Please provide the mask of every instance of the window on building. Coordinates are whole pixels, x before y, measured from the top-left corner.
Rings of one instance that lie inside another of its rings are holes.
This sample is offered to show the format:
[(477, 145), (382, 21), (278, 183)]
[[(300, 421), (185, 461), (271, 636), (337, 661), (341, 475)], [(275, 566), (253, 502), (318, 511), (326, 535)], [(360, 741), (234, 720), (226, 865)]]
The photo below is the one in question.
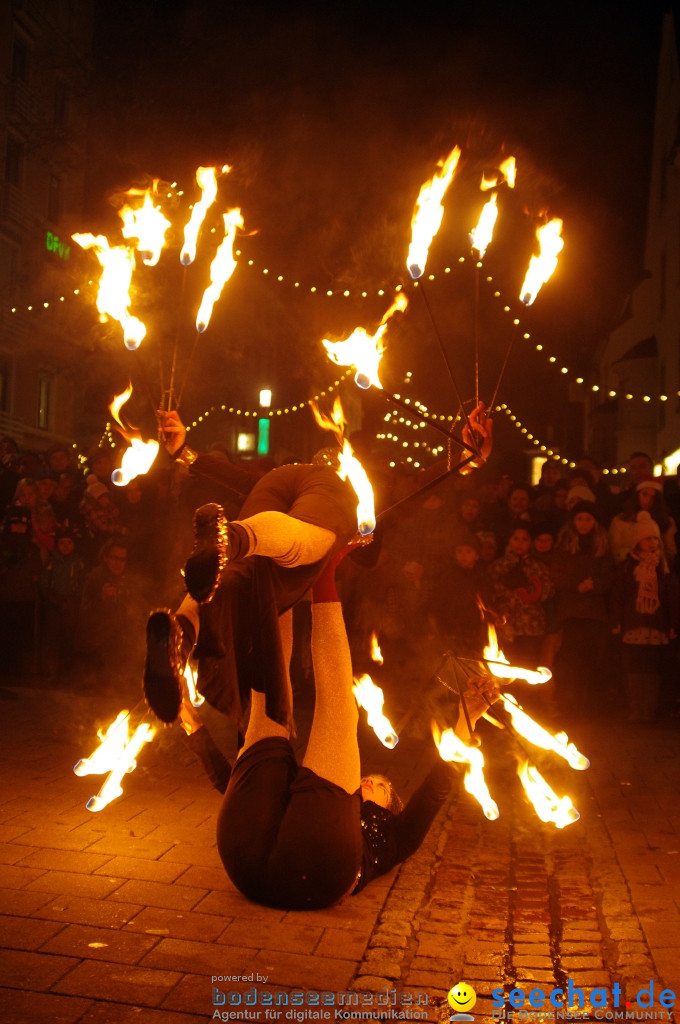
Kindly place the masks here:
[(51, 174), (49, 180), (47, 214), (48, 220), (55, 222), (59, 220), (61, 212), (61, 180), (57, 175)]
[(18, 81), (27, 82), (29, 75), (29, 46), (25, 38), (20, 35), (15, 35), (13, 41), (11, 72), (11, 76), (14, 81)]
[(46, 430), (50, 429), (53, 395), (53, 379), (49, 376), (44, 374), (39, 377), (38, 407), (37, 424), (39, 429)]
[(15, 293), (18, 281), (19, 259), (19, 250), (16, 244), (4, 238), (0, 238), (0, 295), (6, 298), (12, 299)]
[(23, 180), (24, 156), (24, 145), (15, 135), (8, 134), (6, 139), (5, 160), (5, 178), (6, 182), (17, 187), (21, 187)]

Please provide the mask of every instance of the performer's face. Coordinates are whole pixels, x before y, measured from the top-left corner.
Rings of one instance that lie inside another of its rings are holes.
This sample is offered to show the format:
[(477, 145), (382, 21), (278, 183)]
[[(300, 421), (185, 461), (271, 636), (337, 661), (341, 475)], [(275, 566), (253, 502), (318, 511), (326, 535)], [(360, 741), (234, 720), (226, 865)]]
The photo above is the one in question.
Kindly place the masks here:
[(364, 777), (361, 781), (361, 794), (362, 800), (369, 800), (384, 808), (388, 807), (391, 801), (392, 796), (391, 785), (389, 781), (378, 775), (371, 775)]

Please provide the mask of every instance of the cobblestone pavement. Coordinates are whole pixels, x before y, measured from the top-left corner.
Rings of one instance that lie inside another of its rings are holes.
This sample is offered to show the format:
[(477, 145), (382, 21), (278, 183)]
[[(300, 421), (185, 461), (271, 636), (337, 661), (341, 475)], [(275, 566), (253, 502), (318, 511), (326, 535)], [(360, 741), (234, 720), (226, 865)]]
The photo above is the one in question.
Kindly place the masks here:
[[(501, 809), (498, 821), (486, 821), (477, 803), (462, 790), (440, 815), (419, 852), (399, 869), (327, 912), (289, 913), (253, 906), (236, 892), (223, 872), (213, 841), (217, 798), (173, 730), (165, 730), (140, 756), (137, 771), (123, 780), (125, 795), (98, 815), (85, 810), (86, 801), (101, 786), (99, 777), (77, 778), (73, 763), (92, 752), (95, 726), (112, 719), (122, 703), (71, 692), (0, 688), (2, 724), (0, 824), (0, 1020), (18, 1024), (53, 1021), (59, 1024), (199, 1024), (228, 1009), (232, 1020), (265, 1020), (264, 1011), (233, 1006), (259, 983), (260, 991), (353, 993), (354, 1000), (379, 991), (393, 1019), (449, 1020), (447, 993), (460, 980), (476, 989), (475, 1020), (491, 1020), (493, 989), (573, 987), (582, 992), (588, 1017), (596, 1019), (589, 993), (620, 984), (620, 1008), (644, 1016), (635, 996), (653, 981), (657, 1018), (661, 990), (680, 993), (680, 729), (676, 723), (634, 732), (620, 723), (573, 723), (574, 740), (592, 760), (589, 772), (575, 772), (545, 755), (537, 762), (558, 792), (570, 792), (582, 818), (562, 831), (541, 823), (517, 791), (516, 755), (494, 729), (486, 743), (489, 785)], [(404, 740), (394, 753), (367, 751), (371, 769), (391, 764), (391, 774), (407, 791), (422, 773), (426, 743)], [(213, 976), (252, 975), (254, 980), (216, 983), (232, 1002), (213, 1006)], [(346, 997), (346, 1012), (377, 1020)], [(279, 1015), (279, 1019), (337, 1019), (314, 1017), (305, 1001), (306, 1016)], [(422, 1000), (407, 1009), (402, 999)]]

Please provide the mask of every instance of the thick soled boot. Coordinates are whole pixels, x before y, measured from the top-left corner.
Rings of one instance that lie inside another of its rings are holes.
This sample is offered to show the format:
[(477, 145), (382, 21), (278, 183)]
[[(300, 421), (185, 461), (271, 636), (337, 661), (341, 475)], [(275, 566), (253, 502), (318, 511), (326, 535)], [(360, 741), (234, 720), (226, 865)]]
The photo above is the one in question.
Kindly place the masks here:
[(161, 721), (172, 724), (178, 717), (183, 693), (183, 675), (185, 666), (194, 644), (194, 630), (189, 621), (183, 616), (178, 617), (165, 608), (151, 613), (147, 622), (146, 633), (147, 650), (143, 678), (143, 689), (148, 705)]
[(228, 522), (222, 507), (214, 502), (199, 507), (194, 514), (193, 523), (195, 537), (194, 550), (184, 566), (185, 583), (189, 594), (200, 604), (210, 602), (221, 580), (222, 575), (229, 560)]

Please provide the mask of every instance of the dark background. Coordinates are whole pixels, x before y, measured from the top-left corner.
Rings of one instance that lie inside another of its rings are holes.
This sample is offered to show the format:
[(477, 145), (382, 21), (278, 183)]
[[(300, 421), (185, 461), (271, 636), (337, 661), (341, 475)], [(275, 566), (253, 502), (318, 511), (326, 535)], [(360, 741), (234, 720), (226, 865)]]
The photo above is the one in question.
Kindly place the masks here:
[[(400, 10), (389, 4), (284, 4), (122, 1), (99, 4), (95, 43), (94, 108), (86, 230), (117, 226), (104, 197), (156, 175), (196, 196), (193, 174), (198, 164), (229, 163), (233, 169), (220, 185), (224, 204), (241, 206), (248, 235), (239, 242), (244, 257), (196, 350), (183, 401), (185, 415), (196, 415), (217, 400), (254, 407), (260, 385), (273, 386), (275, 405), (307, 397), (333, 377), (319, 342), (359, 326), (375, 329), (395, 284), (404, 281), (412, 208), (420, 186), (456, 143), (464, 150), (459, 172), (446, 197), (444, 222), (430, 253), (428, 294), (434, 318), (465, 400), (474, 396), (474, 333), (479, 331), (481, 395), (491, 397), (512, 332), (511, 315), (519, 314), (533, 341), (517, 343), (499, 394), (538, 436), (566, 445), (579, 442), (580, 405), (567, 408), (567, 383), (558, 370), (562, 363), (595, 381), (597, 345), (622, 316), (627, 295), (641, 276), (662, 3), (528, 4), (501, 3), (415, 4)], [(458, 405), (422, 300), (414, 293), (409, 310), (390, 335), (383, 376), (386, 387), (400, 392), (407, 369), (413, 373), (410, 393), (442, 413)], [(181, 271), (168, 253), (147, 277), (141, 301), (150, 326), (148, 345), (171, 345), (179, 329), (183, 356), (193, 343), (193, 315), (207, 276), (208, 242), (178, 305)], [(473, 268), (466, 239), (485, 200), (478, 187), (482, 171), (492, 172), (503, 152), (517, 156), (518, 188), (501, 193), (497, 232), (485, 262), (477, 306)], [(543, 213), (563, 218), (565, 246), (556, 274), (527, 311), (516, 300), (534, 242), (534, 227)], [(326, 289), (351, 290), (350, 298), (325, 296)], [(517, 431), (507, 428), (504, 444), (518, 445)], [(178, 225), (189, 213), (180, 205)]]

